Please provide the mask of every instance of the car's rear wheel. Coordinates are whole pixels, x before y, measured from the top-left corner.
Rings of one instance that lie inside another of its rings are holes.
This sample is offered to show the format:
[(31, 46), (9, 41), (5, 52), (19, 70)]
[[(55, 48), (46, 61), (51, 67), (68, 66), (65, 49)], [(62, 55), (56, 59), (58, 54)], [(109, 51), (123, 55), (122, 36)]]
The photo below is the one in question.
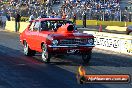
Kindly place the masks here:
[(88, 64), (91, 58), (92, 51), (88, 51), (90, 52), (82, 53), (82, 59), (85, 64)]
[(50, 55), (47, 48), (46, 44), (43, 44), (42, 47), (42, 61), (46, 63), (49, 63), (50, 61), (51, 56)]
[(36, 51), (30, 49), (27, 43), (28, 42), (24, 42), (24, 55), (29, 56), (34, 56), (36, 53)]

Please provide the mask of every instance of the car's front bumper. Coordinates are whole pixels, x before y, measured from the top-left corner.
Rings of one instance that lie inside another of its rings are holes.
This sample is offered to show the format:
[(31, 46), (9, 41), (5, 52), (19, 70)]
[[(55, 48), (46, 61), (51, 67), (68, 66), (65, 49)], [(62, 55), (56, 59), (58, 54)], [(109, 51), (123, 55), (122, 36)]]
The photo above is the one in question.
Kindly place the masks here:
[(77, 48), (84, 47), (91, 48), (95, 46), (96, 45), (92, 45), (88, 44), (86, 45), (57, 45), (59, 46), (48, 45), (49, 48)]
[(50, 53), (55, 54), (76, 54), (85, 53), (92, 50), (92, 48), (96, 45), (90, 45), (86, 44), (88, 45), (65, 45), (61, 46), (63, 45), (57, 46), (48, 45), (49, 48), (48, 49)]

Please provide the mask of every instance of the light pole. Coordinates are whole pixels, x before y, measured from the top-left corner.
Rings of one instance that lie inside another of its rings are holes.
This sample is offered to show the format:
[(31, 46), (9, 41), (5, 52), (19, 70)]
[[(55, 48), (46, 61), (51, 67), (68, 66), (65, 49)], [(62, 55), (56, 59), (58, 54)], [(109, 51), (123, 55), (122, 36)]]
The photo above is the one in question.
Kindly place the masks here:
[(120, 8), (120, 21), (121, 23), (122, 12)]
[(129, 16), (129, 20), (131, 23), (132, 19), (132, 1), (129, 1), (128, 4), (127, 9), (128, 7)]

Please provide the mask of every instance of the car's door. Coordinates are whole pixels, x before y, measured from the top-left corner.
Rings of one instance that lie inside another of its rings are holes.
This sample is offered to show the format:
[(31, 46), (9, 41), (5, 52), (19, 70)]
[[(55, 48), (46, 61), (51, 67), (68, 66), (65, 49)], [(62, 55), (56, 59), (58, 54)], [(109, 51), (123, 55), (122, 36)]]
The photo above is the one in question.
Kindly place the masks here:
[(39, 45), (38, 41), (39, 43), (38, 39), (39, 41), (38, 34), (39, 36), (40, 23), (39, 21), (36, 21), (34, 25), (32, 30), (30, 32), (31, 36), (30, 34), (30, 42), (31, 44), (30, 45), (32, 46), (33, 50), (38, 50), (38, 45), (39, 47), (38, 43)]
[[(41, 21), (40, 27), (41, 25), (39, 34), (38, 38), (39, 36), (39, 42), (40, 40), (39, 44), (40, 42), (39, 46), (40, 44), (39, 48), (41, 49), (41, 44), (42, 42), (46, 43), (47, 39), (49, 34), (52, 34), (50, 33), (54, 31), (51, 31), (52, 27), (50, 26), (52, 26), (50, 21)], [(41, 51), (41, 50), (40, 49), (40, 51)]]
[(30, 48), (33, 49), (32, 40), (33, 39), (32, 36), (33, 32), (32, 34), (34, 27), (34, 26), (36, 22), (34, 22), (36, 21), (32, 22), (27, 32), (26, 33), (26, 40)]
[(49, 33), (50, 28), (50, 24), (49, 21), (41, 21), (40, 24), (40, 31), (38, 36), (39, 40), (38, 39), (39, 43), (40, 46), (38, 47), (41, 48), (41, 44), (42, 42), (46, 43), (46, 39)]

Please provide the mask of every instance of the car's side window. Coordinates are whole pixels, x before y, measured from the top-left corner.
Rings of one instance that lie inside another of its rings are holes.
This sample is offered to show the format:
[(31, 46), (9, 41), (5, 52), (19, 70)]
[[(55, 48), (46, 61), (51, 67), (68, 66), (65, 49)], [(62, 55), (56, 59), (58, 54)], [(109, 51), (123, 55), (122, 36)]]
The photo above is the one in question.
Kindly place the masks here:
[(52, 29), (52, 23), (49, 21), (42, 21), (41, 24), (41, 31), (48, 31)]
[(57, 31), (57, 29), (63, 25), (68, 24), (66, 23), (70, 24), (74, 24), (70, 21), (66, 21), (60, 20), (55, 21), (57, 20), (49, 20), (45, 21), (41, 21), (40, 23), (41, 23), (40, 27), (40, 31)]
[(32, 22), (31, 27), (30, 25), (30, 29), (32, 32), (35, 24), (35, 22)]
[(52, 25), (51, 21), (46, 21), (48, 30), (51, 30), (52, 29)]
[(48, 26), (47, 21), (42, 21), (41, 24), (41, 31), (47, 31), (48, 30)]
[(40, 28), (40, 22), (36, 22), (34, 26), (33, 31), (38, 31)]

